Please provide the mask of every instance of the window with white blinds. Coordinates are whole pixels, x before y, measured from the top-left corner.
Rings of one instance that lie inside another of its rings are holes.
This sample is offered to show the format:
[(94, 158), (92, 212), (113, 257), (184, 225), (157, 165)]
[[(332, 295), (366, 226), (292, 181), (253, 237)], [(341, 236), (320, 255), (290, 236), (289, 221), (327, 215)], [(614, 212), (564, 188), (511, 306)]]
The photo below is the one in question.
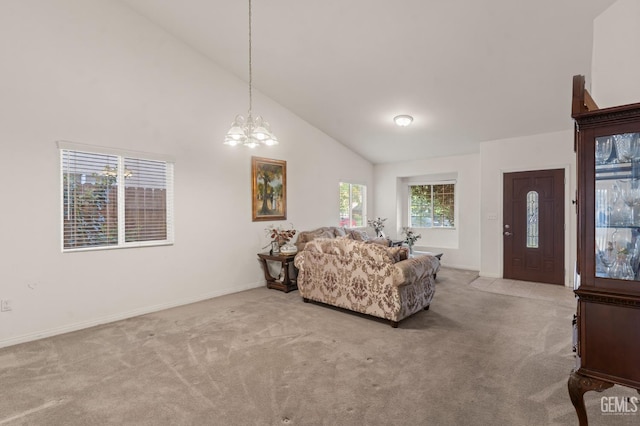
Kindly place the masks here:
[(112, 152), (104, 153), (61, 148), (61, 162), (63, 251), (71, 251), (81, 249), (129, 247), (171, 244), (173, 240), (173, 162), (162, 160), (141, 158), (127, 154), (119, 155)]

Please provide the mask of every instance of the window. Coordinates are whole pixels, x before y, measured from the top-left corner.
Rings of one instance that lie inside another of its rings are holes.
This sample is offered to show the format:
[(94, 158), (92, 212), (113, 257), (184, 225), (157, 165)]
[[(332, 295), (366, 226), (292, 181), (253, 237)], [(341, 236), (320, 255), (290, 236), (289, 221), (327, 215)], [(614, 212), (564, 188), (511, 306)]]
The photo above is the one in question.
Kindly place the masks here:
[(455, 226), (454, 215), (455, 183), (443, 183), (441, 184), (431, 184), (409, 185), (409, 193), (410, 227), (421, 228), (439, 227), (452, 228)]
[(109, 152), (103, 153), (77, 149), (66, 149), (67, 143), (59, 143), (61, 154), (61, 163), (63, 251), (70, 251), (78, 249), (130, 247), (173, 243), (173, 163), (165, 160), (137, 158), (141, 154), (131, 155), (120, 155)]
[(538, 248), (538, 193), (535, 191), (530, 191), (527, 195), (527, 215), (526, 219), (527, 227), (527, 248)]
[(340, 218), (339, 226), (351, 227), (362, 226), (366, 226), (366, 185), (360, 185), (340, 182), (340, 197), (339, 201), (340, 211), (339, 219)]

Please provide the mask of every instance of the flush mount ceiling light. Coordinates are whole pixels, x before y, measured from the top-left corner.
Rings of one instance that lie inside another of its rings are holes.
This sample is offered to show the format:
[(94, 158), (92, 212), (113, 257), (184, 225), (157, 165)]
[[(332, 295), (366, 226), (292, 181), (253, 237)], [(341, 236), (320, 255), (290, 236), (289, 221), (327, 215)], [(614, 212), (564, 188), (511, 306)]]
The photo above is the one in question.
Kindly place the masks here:
[(401, 127), (405, 127), (409, 126), (412, 122), (413, 121), (413, 117), (409, 115), (399, 115), (393, 118), (395, 124)]
[(241, 115), (237, 115), (229, 130), (226, 135), (224, 143), (228, 145), (233, 146), (241, 144), (251, 148), (261, 145), (274, 145), (278, 143), (277, 138), (271, 133), (270, 124), (260, 116), (252, 117), (252, 35), (251, 31), (252, 15), (252, 2), (249, 0), (249, 97), (249, 104), (248, 113), (246, 118)]

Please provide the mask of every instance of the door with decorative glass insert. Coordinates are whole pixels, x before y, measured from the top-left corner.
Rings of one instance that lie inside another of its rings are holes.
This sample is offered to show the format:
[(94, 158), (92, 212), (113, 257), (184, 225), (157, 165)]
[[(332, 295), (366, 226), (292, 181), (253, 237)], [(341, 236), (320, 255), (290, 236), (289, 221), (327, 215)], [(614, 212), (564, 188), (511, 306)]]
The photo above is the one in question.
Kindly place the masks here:
[(503, 227), (504, 259), (503, 278), (557, 284), (564, 285), (564, 169), (504, 173)]

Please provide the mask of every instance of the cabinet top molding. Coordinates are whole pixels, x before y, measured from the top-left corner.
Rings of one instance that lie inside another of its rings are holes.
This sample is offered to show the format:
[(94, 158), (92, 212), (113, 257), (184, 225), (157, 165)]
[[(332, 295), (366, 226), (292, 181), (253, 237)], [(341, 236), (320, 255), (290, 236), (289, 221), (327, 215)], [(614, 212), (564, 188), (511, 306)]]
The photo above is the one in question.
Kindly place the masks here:
[(599, 108), (585, 87), (585, 79), (583, 75), (574, 75), (573, 80), (572, 113), (571, 115), (581, 127), (587, 127), (591, 124), (603, 125), (609, 122), (614, 123), (621, 123), (636, 120), (640, 117), (640, 103), (636, 103), (605, 108)]
[(597, 105), (586, 88), (585, 85), (585, 77), (582, 75), (575, 75), (573, 78), (572, 105), (572, 118), (582, 113), (599, 109)]

